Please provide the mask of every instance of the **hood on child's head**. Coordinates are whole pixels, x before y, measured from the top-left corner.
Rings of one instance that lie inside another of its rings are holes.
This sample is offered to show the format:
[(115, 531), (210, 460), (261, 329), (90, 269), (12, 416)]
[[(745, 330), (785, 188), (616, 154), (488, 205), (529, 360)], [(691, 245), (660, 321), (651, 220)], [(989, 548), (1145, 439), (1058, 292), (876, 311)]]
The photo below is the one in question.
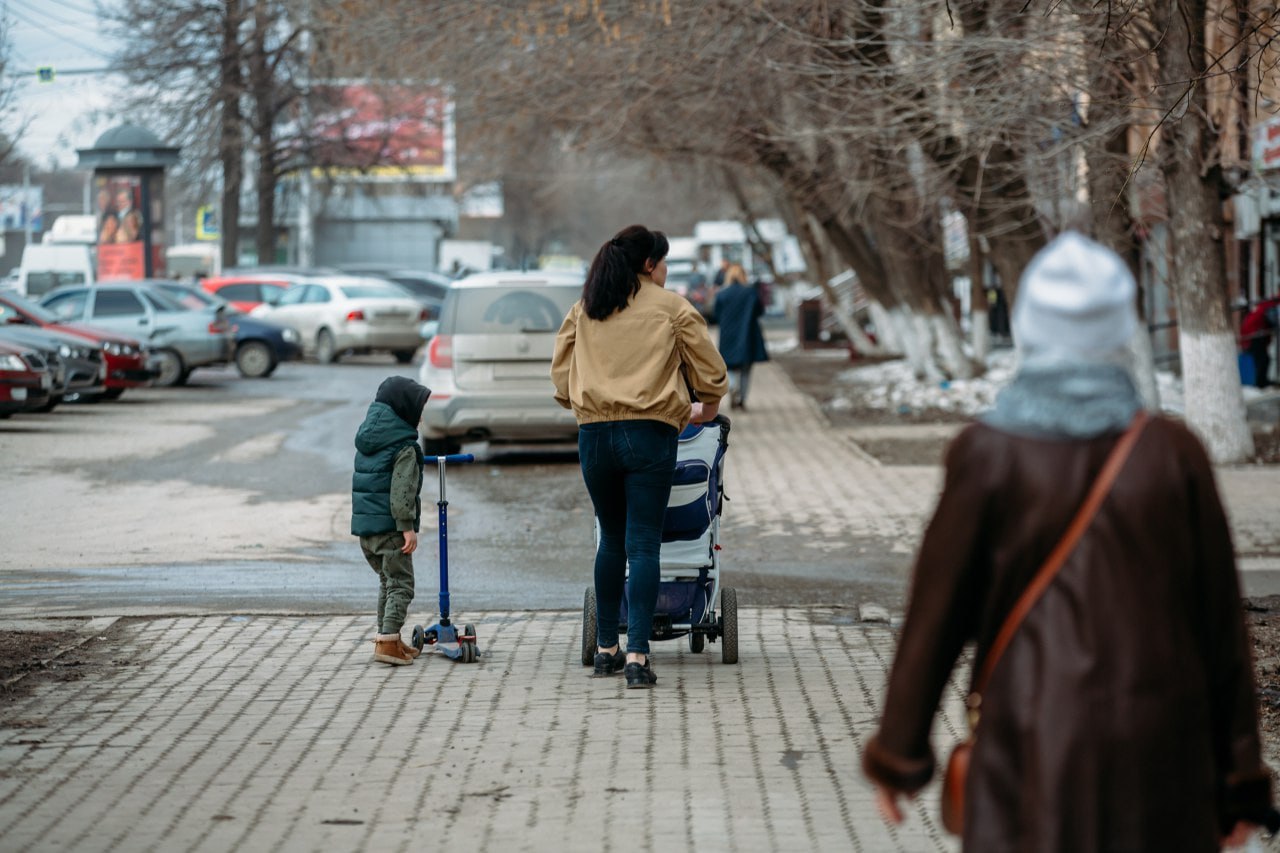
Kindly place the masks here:
[(416, 428), (421, 418), (423, 409), (431, 393), (429, 389), (410, 379), (400, 376), (393, 376), (383, 381), (379, 387), (374, 400), (388, 405), (399, 418)]

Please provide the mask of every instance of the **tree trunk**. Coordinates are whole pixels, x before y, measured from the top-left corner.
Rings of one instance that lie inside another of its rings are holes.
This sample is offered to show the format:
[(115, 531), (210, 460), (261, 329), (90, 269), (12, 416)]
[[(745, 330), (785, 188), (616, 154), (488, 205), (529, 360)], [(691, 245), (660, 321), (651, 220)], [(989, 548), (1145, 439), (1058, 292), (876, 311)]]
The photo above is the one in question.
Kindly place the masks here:
[(991, 339), (988, 300), (984, 279), (985, 265), (985, 258), (981, 250), (980, 242), (970, 230), (969, 234), (970, 298), (970, 326), (971, 344), (974, 358), (980, 363), (984, 364), (991, 351)]
[(219, 154), (222, 171), (221, 210), (221, 262), (224, 267), (234, 267), (238, 262), (238, 238), (240, 211), (240, 196), (243, 180), (244, 133), (240, 102), (243, 91), (243, 79), (239, 59), (240, 55), (239, 32), (242, 20), (241, 0), (225, 0), (225, 12), (222, 18), (222, 40), (220, 62), (220, 131)]
[[(1096, 93), (1090, 102), (1089, 127), (1102, 134), (1101, 139), (1092, 141), (1086, 154), (1092, 226), (1095, 238), (1125, 260), (1135, 281), (1140, 283), (1139, 255), (1127, 193), (1132, 162), (1128, 149), (1129, 118), (1132, 114), (1128, 101), (1130, 70), (1115, 63), (1099, 62), (1091, 91)], [(1142, 321), (1130, 346), (1134, 381), (1147, 408), (1156, 412), (1160, 406), (1159, 392), (1151, 343), (1145, 320), (1145, 307), (1139, 286), (1136, 308)]]
[[(973, 376), (973, 365), (964, 354), (951, 310), (946, 286), (947, 274), (937, 214), (914, 197), (909, 186), (903, 185), (898, 188), (899, 198), (872, 200), (869, 209), (871, 221), (869, 226), (880, 253), (889, 287), (900, 296), (915, 318), (910, 328), (920, 340), (903, 342), (916, 375), (928, 379), (956, 378), (967, 379)], [(912, 227), (903, 227), (908, 222), (915, 223)]]
[(1219, 196), (1220, 166), (1210, 158), (1211, 137), (1204, 85), (1206, 54), (1204, 39), (1206, 16), (1204, 0), (1168, 0), (1158, 5), (1167, 13), (1157, 22), (1165, 33), (1157, 48), (1163, 105), (1169, 119), (1161, 126), (1160, 163), (1165, 180), (1172, 239), (1172, 283), (1177, 307), (1187, 423), (1202, 437), (1212, 458), (1218, 462), (1240, 462), (1252, 457), (1254, 449), (1237, 368), (1235, 331), (1228, 311), (1223, 240), (1225, 228)]
[(248, 62), (249, 74), (249, 86), (253, 102), (253, 129), (258, 156), (256, 188), (258, 214), (256, 233), (256, 249), (259, 264), (273, 264), (276, 260), (275, 196), (279, 172), (275, 135), (276, 114), (274, 78), (267, 46), (267, 37), (272, 23), (267, 3), (260, 1), (254, 5), (254, 23)]

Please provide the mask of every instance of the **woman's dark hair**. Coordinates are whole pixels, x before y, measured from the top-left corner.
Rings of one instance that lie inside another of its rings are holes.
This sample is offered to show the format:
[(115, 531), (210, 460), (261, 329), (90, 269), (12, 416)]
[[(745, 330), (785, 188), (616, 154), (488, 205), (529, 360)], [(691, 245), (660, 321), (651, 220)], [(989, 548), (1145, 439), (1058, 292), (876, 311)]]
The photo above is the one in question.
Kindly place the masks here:
[(662, 232), (649, 230), (642, 225), (631, 225), (619, 232), (601, 247), (591, 263), (583, 290), (583, 308), (588, 317), (601, 321), (626, 306), (630, 298), (640, 287), (639, 275), (643, 273), (646, 262), (652, 261), (655, 265), (666, 257), (669, 247), (668, 240)]

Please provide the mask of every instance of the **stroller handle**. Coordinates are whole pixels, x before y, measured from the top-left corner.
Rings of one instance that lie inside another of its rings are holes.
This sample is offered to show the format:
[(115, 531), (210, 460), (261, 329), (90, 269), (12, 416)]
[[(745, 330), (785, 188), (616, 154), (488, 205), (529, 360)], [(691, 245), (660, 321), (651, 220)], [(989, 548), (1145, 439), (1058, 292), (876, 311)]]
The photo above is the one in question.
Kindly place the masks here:
[(422, 461), (426, 464), (437, 463), (442, 460), (446, 463), (468, 463), (476, 461), (474, 454), (452, 454), (443, 456), (426, 456), (422, 457)]

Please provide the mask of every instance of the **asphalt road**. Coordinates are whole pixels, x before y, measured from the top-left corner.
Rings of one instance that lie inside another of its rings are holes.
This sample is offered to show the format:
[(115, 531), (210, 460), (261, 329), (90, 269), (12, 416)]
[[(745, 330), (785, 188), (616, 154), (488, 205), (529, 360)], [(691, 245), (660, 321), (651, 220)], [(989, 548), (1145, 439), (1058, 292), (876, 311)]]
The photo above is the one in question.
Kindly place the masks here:
[[(389, 374), (415, 375), (416, 368), (371, 355), (331, 365), (286, 364), (267, 380), (244, 380), (231, 369), (197, 370), (186, 388), (132, 390), (116, 403), (60, 406), (54, 413), (0, 420), (0, 526), (0, 616), (252, 612), (339, 613), (372, 609), (373, 577), (347, 530), (353, 437), (378, 384)], [(591, 580), (594, 525), (573, 448), (500, 450), (476, 444), (477, 463), (449, 468), (447, 484), (452, 610), (577, 609)], [(785, 541), (751, 542), (751, 531), (740, 531), (741, 541), (726, 544), (726, 575), (753, 606), (896, 600), (902, 592), (903, 557), (889, 555), (855, 558), (854, 584), (847, 552), (797, 560)], [(439, 568), (432, 524), (415, 559), (419, 587), (413, 611), (430, 616), (437, 610)], [(438, 481), (430, 469), (423, 488), (424, 515), (434, 515)]]

